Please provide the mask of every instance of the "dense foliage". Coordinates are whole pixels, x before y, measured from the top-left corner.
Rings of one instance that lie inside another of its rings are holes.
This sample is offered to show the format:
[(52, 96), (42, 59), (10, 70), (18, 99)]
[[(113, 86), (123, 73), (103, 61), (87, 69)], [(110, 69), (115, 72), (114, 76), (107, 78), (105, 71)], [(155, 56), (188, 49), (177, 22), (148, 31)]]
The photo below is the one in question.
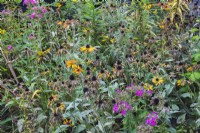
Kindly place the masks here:
[(134, 0), (131, 2), (124, 2), (112, 0), (101, 2), (90, 0), (78, 1), (80, 0), (68, 0), (65, 2), (54, 2), (50, 4), (33, 0), (24, 0), (23, 5), (26, 5), (28, 10), (24, 12), (15, 2), (1, 1), (5, 4), (4, 9), (0, 14), (1, 15), (0, 26), (0, 132), (47, 133), (49, 132), (56, 133), (64, 132), (69, 133), (122, 133), (152, 133), (157, 132), (170, 133), (197, 133), (200, 129), (200, 48), (200, 30), (200, 22), (198, 10), (199, 6), (198, 1), (194, 2), (189, 2), (185, 0), (171, 0), (158, 2), (154, 0)]

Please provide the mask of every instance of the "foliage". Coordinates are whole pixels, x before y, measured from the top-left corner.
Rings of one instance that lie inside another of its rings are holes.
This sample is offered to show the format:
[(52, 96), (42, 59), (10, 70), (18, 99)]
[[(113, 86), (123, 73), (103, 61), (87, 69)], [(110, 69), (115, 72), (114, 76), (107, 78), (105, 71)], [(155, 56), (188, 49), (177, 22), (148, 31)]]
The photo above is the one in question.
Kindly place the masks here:
[(200, 69), (199, 17), (190, 14), (189, 2), (182, 0), (174, 0), (158, 2), (151, 0), (133, 1), (130, 3), (112, 0), (101, 2), (90, 0), (81, 1), (77, 0), (48, 4), (44, 2), (37, 3), (33, 0), (26, 3), (28, 10), (24, 13), (15, 2), (6, 2), (6, 7), (0, 14), (2, 16), (0, 26), (0, 110), (0, 132), (55, 132), (90, 133), (101, 132), (105, 133), (120, 132), (134, 132), (141, 133), (164, 132), (178, 133), (187, 132), (195, 133), (199, 131), (200, 125), (200, 95), (199, 91), (200, 85)]

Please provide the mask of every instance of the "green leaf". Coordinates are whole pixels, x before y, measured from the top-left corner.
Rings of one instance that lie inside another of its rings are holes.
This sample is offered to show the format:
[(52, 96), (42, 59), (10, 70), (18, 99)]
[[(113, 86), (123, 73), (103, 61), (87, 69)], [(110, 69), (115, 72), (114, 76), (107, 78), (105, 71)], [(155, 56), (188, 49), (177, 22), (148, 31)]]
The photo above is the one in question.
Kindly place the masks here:
[(20, 3), (22, 1), (20, 0), (15, 0), (16, 3)]
[(163, 87), (165, 87), (165, 89), (167, 96), (171, 93), (174, 87), (175, 86), (169, 85), (171, 84), (167, 84)]
[(9, 101), (5, 106), (5, 107), (10, 106), (12, 106), (17, 102), (13, 101)]
[(70, 125), (63, 125), (59, 126), (56, 130), (55, 133), (60, 133), (65, 131), (69, 126)]
[(195, 81), (199, 81), (200, 79), (200, 72), (192, 72), (189, 78), (190, 80)]
[(37, 118), (37, 122), (40, 123), (45, 119), (48, 117), (43, 115), (45, 114), (40, 114)]
[(177, 105), (173, 104), (172, 107), (173, 110), (178, 111), (179, 109), (179, 107)]
[(185, 118), (186, 114), (182, 114), (182, 115), (178, 117), (177, 122), (179, 124), (184, 122), (185, 120)]
[(191, 93), (183, 93), (181, 96), (181, 97), (186, 98), (187, 97), (192, 98), (190, 94)]
[(86, 127), (86, 126), (82, 124), (80, 125), (78, 125), (75, 129), (75, 133), (79, 133), (87, 128)]

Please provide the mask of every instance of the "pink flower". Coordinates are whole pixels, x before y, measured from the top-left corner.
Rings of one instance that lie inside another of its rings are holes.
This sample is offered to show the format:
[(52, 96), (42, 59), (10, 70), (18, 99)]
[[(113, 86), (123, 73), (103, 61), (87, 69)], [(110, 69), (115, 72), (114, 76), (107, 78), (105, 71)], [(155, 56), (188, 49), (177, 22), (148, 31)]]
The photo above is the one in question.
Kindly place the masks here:
[(32, 10), (37, 11), (39, 9), (38, 6), (34, 6), (32, 9)]
[(115, 91), (118, 93), (119, 94), (123, 91), (119, 89)]
[(3, 15), (7, 15), (10, 14), (10, 10), (3, 10), (2, 13)]
[(121, 111), (121, 113), (124, 117), (126, 115), (127, 111), (125, 109)]
[(36, 13), (34, 11), (30, 16), (31, 19), (34, 19), (36, 17)]
[(11, 46), (13, 45), (8, 45), (7, 49), (10, 51), (11, 51), (13, 47)]
[(32, 35), (28, 36), (28, 39), (34, 39), (35, 38), (34, 34), (30, 34)]
[(41, 7), (41, 9), (39, 10), (41, 10), (43, 14), (47, 13), (47, 9), (43, 7)]
[(136, 96), (141, 97), (143, 96), (144, 90), (142, 89), (138, 90), (136, 90)]
[(119, 109), (119, 105), (116, 103), (113, 107), (113, 109), (114, 113), (118, 113)]
[(158, 113), (157, 112), (153, 112), (147, 115), (146, 124), (150, 125), (151, 126), (156, 126), (158, 117)]
[(153, 94), (152, 90), (147, 90), (147, 94), (152, 95)]
[(43, 16), (42, 14), (38, 14), (37, 17), (41, 19)]
[(36, 0), (24, 0), (23, 5), (28, 5), (32, 4), (32, 5), (36, 4)]

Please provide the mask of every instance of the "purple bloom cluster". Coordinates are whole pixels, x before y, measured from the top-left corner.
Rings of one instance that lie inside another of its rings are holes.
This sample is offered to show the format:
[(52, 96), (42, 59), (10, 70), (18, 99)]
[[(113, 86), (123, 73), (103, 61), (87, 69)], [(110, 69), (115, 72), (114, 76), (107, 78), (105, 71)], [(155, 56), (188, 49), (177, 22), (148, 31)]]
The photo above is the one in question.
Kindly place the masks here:
[(146, 124), (147, 124), (151, 126), (155, 126), (157, 124), (158, 114), (157, 112), (153, 112), (147, 115)]
[(113, 112), (116, 113), (120, 113), (124, 116), (125, 116), (128, 110), (132, 110), (132, 108), (129, 104), (128, 102), (122, 100), (121, 102), (117, 103), (114, 104), (113, 108)]
[(126, 87), (127, 92), (128, 91), (132, 90), (132, 91), (136, 93), (134, 94), (138, 97), (142, 97), (145, 95), (143, 94), (152, 95), (153, 92), (150, 90), (146, 90), (141, 86), (136, 86), (133, 84), (132, 84)]
[(31, 5), (29, 4), (35, 5), (36, 4), (36, 0), (24, 0), (23, 5)]
[(38, 7), (36, 6), (31, 9), (35, 12), (33, 12), (31, 13), (30, 18), (32, 19), (39, 18), (39, 19), (43, 18), (43, 15), (47, 13), (47, 9), (44, 8), (46, 7)]

